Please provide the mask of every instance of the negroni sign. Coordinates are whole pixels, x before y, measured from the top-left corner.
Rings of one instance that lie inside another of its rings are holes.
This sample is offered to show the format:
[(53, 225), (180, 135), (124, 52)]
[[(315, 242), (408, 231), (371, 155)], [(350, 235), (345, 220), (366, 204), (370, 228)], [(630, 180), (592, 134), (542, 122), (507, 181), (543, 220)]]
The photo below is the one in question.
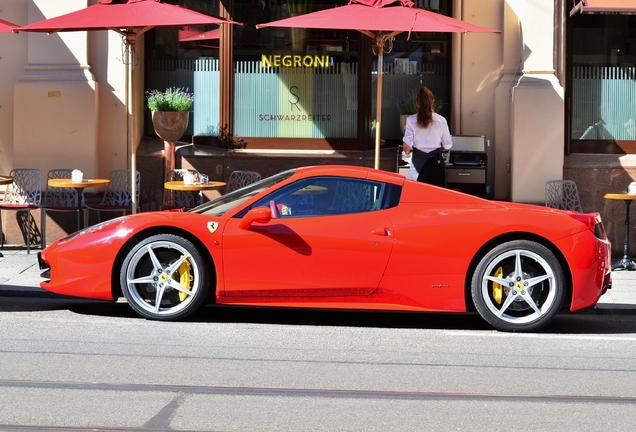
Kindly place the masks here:
[(326, 68), (331, 66), (331, 58), (328, 56), (315, 56), (307, 55), (303, 56), (299, 55), (265, 55), (263, 54), (261, 58), (261, 67), (283, 67)]

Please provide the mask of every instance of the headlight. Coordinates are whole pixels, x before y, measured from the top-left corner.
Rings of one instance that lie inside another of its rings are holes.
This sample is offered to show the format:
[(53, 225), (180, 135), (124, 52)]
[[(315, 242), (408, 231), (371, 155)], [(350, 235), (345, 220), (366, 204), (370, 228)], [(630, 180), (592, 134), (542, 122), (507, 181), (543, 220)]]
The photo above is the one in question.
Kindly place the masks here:
[(58, 244), (63, 244), (73, 239), (88, 233), (94, 232), (102, 229), (107, 226), (120, 221), (126, 217), (122, 216), (117, 218), (96, 224), (81, 230), (73, 233), (68, 236), (63, 238), (58, 241)]

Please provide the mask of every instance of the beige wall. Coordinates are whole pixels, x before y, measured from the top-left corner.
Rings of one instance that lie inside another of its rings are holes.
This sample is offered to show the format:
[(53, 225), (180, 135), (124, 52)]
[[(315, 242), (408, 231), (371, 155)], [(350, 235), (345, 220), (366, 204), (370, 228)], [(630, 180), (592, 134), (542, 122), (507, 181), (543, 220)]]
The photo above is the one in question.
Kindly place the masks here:
[(125, 104), (126, 98), (125, 85), (126, 67), (123, 61), (123, 46), (121, 36), (113, 31), (94, 31), (88, 33), (89, 49), (89, 63), (96, 80), (99, 84), (98, 95), (98, 109), (99, 113), (97, 147), (98, 171), (100, 176), (106, 176), (113, 169), (123, 169), (128, 167), (127, 140), (127, 113)]
[[(52, 168), (78, 168), (90, 176), (96, 175), (97, 125), (97, 85), (88, 65), (88, 49), (86, 32), (52, 34), (28, 33), (28, 62), (15, 85), (14, 124), (14, 166), (36, 168), (42, 171), (43, 177)], [(60, 4), (44, 0), (32, 0), (27, 3), (29, 23), (75, 10), (86, 6), (86, 0), (68, 0)]]
[[(495, 101), (496, 89), (501, 77), (503, 66), (503, 45), (504, 39), (501, 34), (485, 33), (463, 34), (453, 35), (453, 78), (451, 91), (453, 95), (452, 135), (485, 135), (491, 146), (489, 165), (496, 175), (494, 194), (495, 198), (504, 198), (507, 192), (507, 175), (505, 170), (498, 167), (498, 162), (507, 158), (501, 158), (497, 153), (497, 149), (506, 145), (506, 141), (500, 141), (496, 134), (495, 111)], [(503, 30), (502, 0), (493, 0), (486, 2), (478, 2), (467, 0), (456, 0), (454, 4), (455, 18), (492, 29)], [(506, 183), (505, 190), (501, 185), (502, 181)]]
[(76, 168), (82, 170), (87, 177), (96, 175), (96, 140), (97, 134), (96, 85), (86, 67), (55, 65), (27, 65), (15, 87), (14, 122), (14, 167), (41, 169), (43, 178), (50, 169), (59, 168)]
[[(455, 35), (453, 50), (459, 54), (460, 66), (455, 68), (459, 76), (452, 89), (453, 94), (459, 96), (459, 112), (455, 114), (453, 133), (457, 135), (484, 135), (490, 139), (494, 138), (494, 91), (500, 78), (502, 66), (502, 35), (493, 33), (468, 33)], [(459, 2), (456, 17), (474, 24), (494, 29), (502, 29), (501, 1), (490, 1), (479, 5), (473, 1), (464, 0)]]
[[(22, 71), (27, 60), (27, 35), (23, 34), (0, 33), (0, 175), (7, 175), (13, 167), (13, 139), (14, 97), (13, 90), (14, 84)], [(0, 0), (0, 19), (19, 25), (27, 25), (27, 13), (26, 2), (11, 0)]]
[[(30, 33), (0, 34), (0, 126), (0, 175), (14, 167), (28, 167), (41, 169), (44, 177), (51, 168), (77, 168), (92, 176), (107, 176), (111, 169), (129, 167), (127, 143), (127, 119), (125, 101), (125, 66), (123, 62), (123, 45), (120, 35), (110, 31), (90, 32), (62, 32), (51, 35)], [(96, 3), (96, 0), (0, 0), (0, 18), (23, 25), (83, 8)], [(3, 65), (5, 59), (12, 62), (10, 69)], [(4, 40), (12, 40), (12, 45), (4, 44)]]

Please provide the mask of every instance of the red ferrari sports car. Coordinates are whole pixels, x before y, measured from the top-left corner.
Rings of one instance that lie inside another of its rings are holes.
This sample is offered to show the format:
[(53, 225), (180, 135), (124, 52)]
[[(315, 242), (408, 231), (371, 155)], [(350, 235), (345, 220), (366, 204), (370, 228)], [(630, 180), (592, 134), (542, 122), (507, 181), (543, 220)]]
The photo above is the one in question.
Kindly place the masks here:
[(288, 170), (225, 195), (187, 212), (147, 212), (111, 220), (87, 228), (53, 243), (39, 254), (44, 289), (60, 294), (113, 301), (123, 295), (134, 310), (148, 319), (175, 320), (186, 317), (206, 303), (290, 307), (450, 312), (476, 311), (494, 327), (504, 331), (531, 331), (548, 324), (560, 310), (576, 311), (594, 306), (610, 284), (610, 245), (599, 215), (568, 212), (537, 206), (490, 201), (406, 179), (402, 175), (361, 167), (339, 166), (316, 166)]

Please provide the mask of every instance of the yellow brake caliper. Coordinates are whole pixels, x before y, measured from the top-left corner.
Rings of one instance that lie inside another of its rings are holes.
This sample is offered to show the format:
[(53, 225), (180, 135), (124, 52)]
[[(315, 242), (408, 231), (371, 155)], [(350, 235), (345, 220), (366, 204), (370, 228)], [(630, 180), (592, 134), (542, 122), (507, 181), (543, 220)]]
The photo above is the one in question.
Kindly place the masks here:
[[(179, 284), (185, 289), (189, 291), (192, 283), (191, 266), (189, 260), (184, 260), (182, 264), (180, 265), (179, 269), (180, 277)], [(179, 297), (180, 301), (184, 301), (187, 297), (189, 295), (183, 292), (179, 292)]]
[[(502, 285), (498, 283), (493, 283), (493, 285), (492, 292), (494, 300), (499, 304), (501, 304), (503, 291)], [(493, 276), (497, 278), (502, 278), (503, 276), (503, 269), (504, 268), (501, 267), (497, 268)]]

